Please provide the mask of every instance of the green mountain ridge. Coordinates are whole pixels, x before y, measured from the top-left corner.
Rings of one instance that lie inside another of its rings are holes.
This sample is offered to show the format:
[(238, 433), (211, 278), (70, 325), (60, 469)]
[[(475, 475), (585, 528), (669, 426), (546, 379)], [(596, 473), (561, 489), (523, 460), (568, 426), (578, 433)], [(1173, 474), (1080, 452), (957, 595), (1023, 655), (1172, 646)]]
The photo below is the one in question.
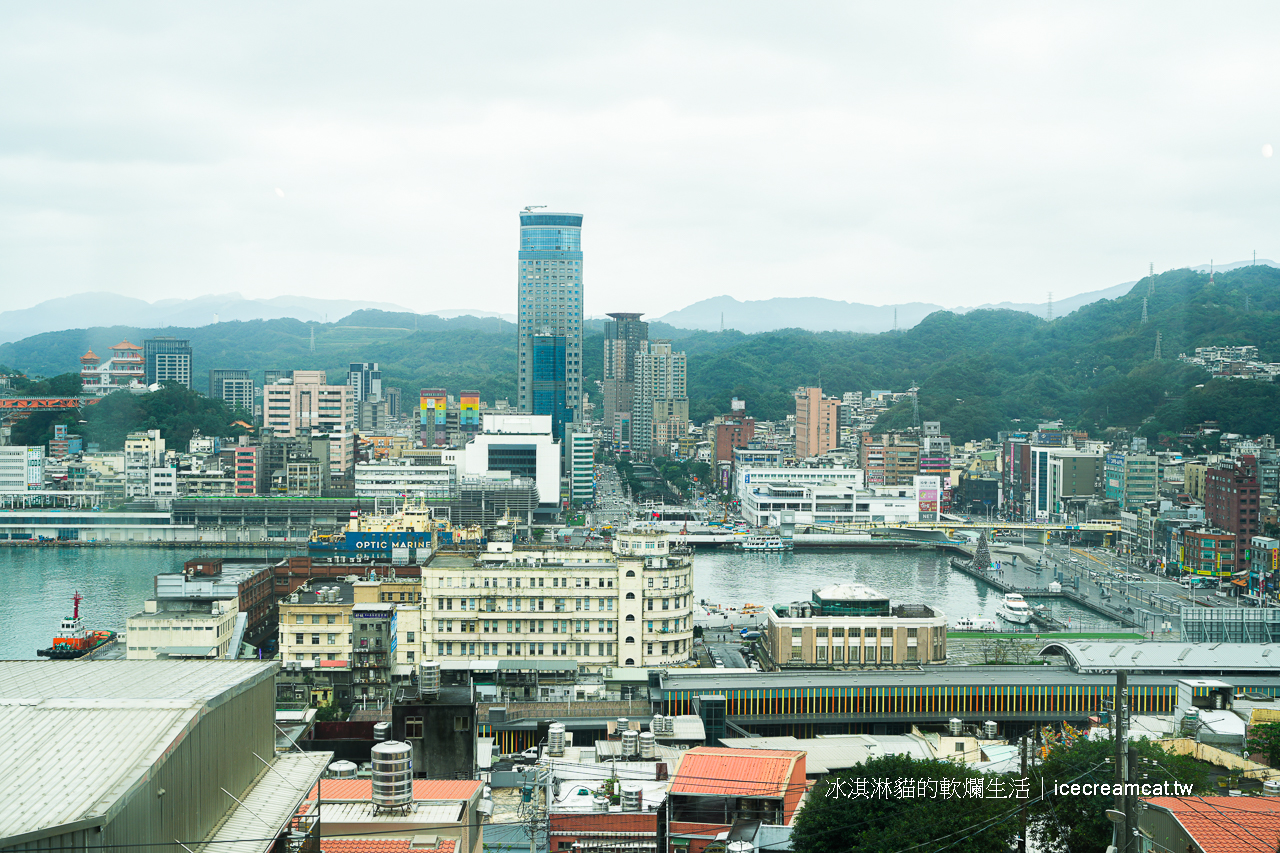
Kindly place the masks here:
[[(1157, 275), (1147, 308), (1148, 322), (1140, 322), (1149, 279), (1119, 298), (1095, 302), (1052, 322), (1015, 310), (937, 311), (909, 330), (876, 334), (783, 330), (753, 334), (680, 330), (654, 322), (650, 338), (673, 338), (688, 355), (691, 414), (697, 422), (728, 411), (731, 397), (745, 398), (749, 412), (762, 419), (780, 419), (793, 411), (792, 391), (798, 386), (820, 384), (827, 392), (918, 387), (921, 418), (940, 421), (955, 440), (990, 437), (1003, 428), (1033, 428), (1038, 421), (1057, 419), (1095, 433), (1114, 428), (1166, 436), (1203, 420), (1218, 420), (1224, 430), (1255, 433), (1280, 431), (1280, 391), (1272, 383), (1212, 380), (1204, 370), (1178, 362), (1175, 356), (1199, 346), (1254, 344), (1263, 361), (1280, 361), (1280, 269), (1252, 265), (1214, 276), (1182, 268)], [(77, 372), (80, 356), (90, 347), (101, 356), (123, 337), (135, 342), (160, 333), (189, 338), (195, 352), (196, 388), (204, 389), (209, 368), (246, 368), (260, 381), (264, 368), (324, 369), (336, 380), (352, 361), (379, 361), (386, 385), (402, 387), (409, 407), (419, 388), (476, 389), (485, 400), (513, 396), (516, 326), (498, 318), (442, 317), (363, 309), (328, 325), (286, 319), (227, 323), (188, 329), (140, 329), (120, 326), (45, 333), (0, 346), (0, 363), (36, 376)], [(591, 321), (584, 335), (585, 387), (593, 390), (602, 368), (602, 322)], [(909, 425), (913, 415), (909, 403), (885, 413), (877, 428)], [(1157, 331), (1164, 358), (1154, 361)]]

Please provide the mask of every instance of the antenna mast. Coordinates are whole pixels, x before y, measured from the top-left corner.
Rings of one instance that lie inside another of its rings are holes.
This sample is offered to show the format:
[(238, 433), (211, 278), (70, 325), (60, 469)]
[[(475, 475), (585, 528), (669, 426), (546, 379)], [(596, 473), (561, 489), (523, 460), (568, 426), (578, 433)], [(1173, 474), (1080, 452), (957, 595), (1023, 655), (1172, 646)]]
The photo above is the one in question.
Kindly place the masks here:
[(1046, 319), (1051, 322), (1053, 319), (1053, 296), (1051, 291), (1048, 292), (1047, 309)]

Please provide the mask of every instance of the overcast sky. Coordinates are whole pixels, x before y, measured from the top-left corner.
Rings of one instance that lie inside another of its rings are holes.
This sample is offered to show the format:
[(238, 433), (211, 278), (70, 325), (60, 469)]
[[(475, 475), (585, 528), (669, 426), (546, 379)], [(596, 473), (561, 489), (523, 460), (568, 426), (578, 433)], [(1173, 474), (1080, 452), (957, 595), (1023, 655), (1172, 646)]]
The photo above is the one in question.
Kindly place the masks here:
[(512, 3), (5, 3), (0, 16), (0, 310), (94, 289), (157, 298), (238, 291), (247, 296), (294, 294), (390, 301), (421, 311), (463, 308), (514, 311), (519, 208), (532, 203), (584, 214), (586, 312), (636, 310), (658, 315), (717, 294), (746, 299), (807, 295), (881, 304), (921, 300), (950, 306), (1007, 300), (1040, 302), (1139, 278), (1147, 269), (1280, 256), (1276, 245), (1280, 125), (1280, 5), (1258, 4), (689, 3)]

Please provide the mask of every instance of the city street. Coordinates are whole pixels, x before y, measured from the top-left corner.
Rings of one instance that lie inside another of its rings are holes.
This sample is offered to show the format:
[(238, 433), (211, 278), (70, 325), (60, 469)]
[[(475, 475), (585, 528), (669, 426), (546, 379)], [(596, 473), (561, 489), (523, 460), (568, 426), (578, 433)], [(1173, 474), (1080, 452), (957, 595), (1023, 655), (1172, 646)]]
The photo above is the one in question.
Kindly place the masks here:
[(1075, 580), (1079, 581), (1078, 591), (1090, 599), (1121, 609), (1133, 608), (1132, 616), (1137, 616), (1159, 635), (1162, 622), (1168, 621), (1174, 634), (1179, 630), (1179, 614), (1183, 606), (1222, 607), (1240, 607), (1240, 599), (1218, 594), (1216, 588), (1186, 589), (1175, 580), (1131, 566), (1125, 559), (1106, 549), (1060, 545), (1025, 547), (997, 544), (992, 553), (1015, 552), (1020, 560), (1039, 561), (1051, 572), (1045, 576), (1046, 585), (1058, 571), (1062, 573), (1064, 587), (1073, 587)]

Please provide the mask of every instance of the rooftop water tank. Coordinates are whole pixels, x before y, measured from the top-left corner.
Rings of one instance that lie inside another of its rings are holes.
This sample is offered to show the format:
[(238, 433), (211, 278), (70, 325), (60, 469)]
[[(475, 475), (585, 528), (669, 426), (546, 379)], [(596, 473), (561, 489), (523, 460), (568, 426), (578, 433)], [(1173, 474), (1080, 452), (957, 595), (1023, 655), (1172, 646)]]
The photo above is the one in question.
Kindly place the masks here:
[(623, 811), (640, 811), (642, 806), (643, 792), (643, 787), (640, 783), (634, 782), (623, 782), (621, 785), (621, 793), (620, 800)]
[(592, 805), (593, 811), (600, 812), (605, 812), (609, 811), (609, 800), (606, 796), (598, 795), (592, 798)]
[(1263, 796), (1270, 797), (1280, 797), (1280, 779), (1269, 779), (1263, 781), (1262, 790)]
[(727, 853), (751, 853), (756, 849), (751, 842), (739, 840), (730, 842), (726, 847)]
[(372, 767), (372, 799), (376, 808), (406, 808), (413, 803), (412, 776), (412, 747), (407, 743), (395, 741), (386, 741), (374, 745), (371, 751)]
[(637, 756), (639, 753), (639, 732), (628, 729), (622, 732), (621, 749), (622, 756), (627, 757)]
[(421, 696), (438, 696), (440, 689), (440, 663), (435, 661), (424, 661), (419, 664), (419, 691)]
[(998, 725), (995, 721), (989, 720), (983, 723), (983, 734), (986, 739), (997, 739), (999, 730)]
[(328, 766), (329, 776), (332, 778), (355, 778), (357, 773), (357, 765), (351, 761), (340, 760), (332, 763)]
[(547, 746), (548, 754), (553, 757), (563, 757), (565, 750), (565, 726), (561, 723), (553, 723), (548, 727)]
[(629, 720), (624, 717), (618, 717), (616, 724), (616, 729), (620, 738), (622, 733), (629, 728)]
[(644, 732), (639, 734), (638, 738), (639, 742), (639, 754), (642, 759), (652, 759), (656, 757), (656, 740), (653, 732)]
[(951, 718), (948, 722), (948, 730), (950, 735), (955, 736), (961, 736), (963, 732), (963, 721), (959, 718)]
[(373, 728), (374, 741), (387, 741), (390, 735), (390, 722), (376, 722)]
[(650, 730), (656, 734), (660, 735), (665, 733), (664, 724), (664, 716), (660, 714), (655, 714), (652, 719), (650, 726)]

